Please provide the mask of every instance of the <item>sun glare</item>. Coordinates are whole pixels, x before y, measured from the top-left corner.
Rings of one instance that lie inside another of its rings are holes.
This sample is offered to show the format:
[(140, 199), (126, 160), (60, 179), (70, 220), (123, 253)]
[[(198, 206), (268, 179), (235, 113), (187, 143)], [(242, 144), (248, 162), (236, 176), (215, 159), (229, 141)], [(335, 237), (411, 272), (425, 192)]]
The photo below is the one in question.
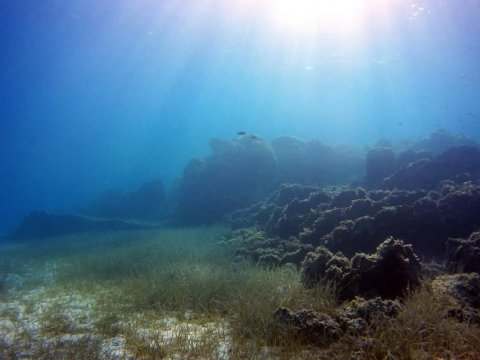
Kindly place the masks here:
[(313, 31), (321, 29), (335, 29), (340, 27), (344, 30), (348, 30), (356, 26), (361, 20), (366, 7), (369, 1), (355, 0), (273, 0), (269, 2), (269, 9), (267, 10), (276, 24), (294, 31)]

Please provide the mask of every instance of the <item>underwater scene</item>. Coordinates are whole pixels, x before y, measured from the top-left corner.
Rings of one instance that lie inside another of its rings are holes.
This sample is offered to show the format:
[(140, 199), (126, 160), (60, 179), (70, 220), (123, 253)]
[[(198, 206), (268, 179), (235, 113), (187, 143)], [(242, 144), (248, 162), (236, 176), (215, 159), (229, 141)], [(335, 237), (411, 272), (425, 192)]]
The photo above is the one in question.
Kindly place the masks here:
[(0, 13), (0, 359), (99, 359), (104, 360), (181, 359), (480, 360), (480, 20), (480, 0), (1, 0)]

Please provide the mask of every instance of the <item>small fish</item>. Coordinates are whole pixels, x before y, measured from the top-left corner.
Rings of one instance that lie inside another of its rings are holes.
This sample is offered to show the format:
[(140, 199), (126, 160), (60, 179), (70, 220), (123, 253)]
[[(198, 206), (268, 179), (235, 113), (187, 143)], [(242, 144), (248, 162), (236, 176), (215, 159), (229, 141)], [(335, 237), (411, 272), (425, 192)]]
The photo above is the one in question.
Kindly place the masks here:
[(403, 126), (403, 122), (398, 122), (399, 127), (400, 126)]
[(251, 134), (250, 139), (255, 140), (259, 139), (258, 138), (257, 136), (253, 135), (252, 136)]
[(247, 133), (244, 131), (238, 131), (236, 134), (240, 136), (243, 136)]

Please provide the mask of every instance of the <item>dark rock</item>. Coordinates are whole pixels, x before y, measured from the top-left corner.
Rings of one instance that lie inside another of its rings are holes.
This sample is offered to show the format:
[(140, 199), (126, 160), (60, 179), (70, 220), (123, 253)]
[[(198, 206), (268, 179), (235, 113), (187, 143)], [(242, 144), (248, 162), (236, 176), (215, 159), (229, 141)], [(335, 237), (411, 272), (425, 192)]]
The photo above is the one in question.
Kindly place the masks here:
[(244, 226), (255, 226), (267, 233), (269, 237), (278, 237), (284, 239), (295, 237), (303, 244), (313, 246), (323, 245), (333, 252), (341, 251), (347, 256), (352, 256), (357, 252), (372, 252), (386, 237), (394, 236), (414, 245), (417, 253), (425, 258), (443, 259), (445, 254), (445, 244), (448, 238), (463, 238), (480, 228), (480, 185), (477, 181), (458, 184), (452, 181), (443, 181), (438, 184), (437, 190), (379, 190), (366, 192), (362, 189), (337, 190), (321, 191), (317, 188), (297, 185), (285, 185), (263, 202), (232, 214), (231, 222), (236, 228), (240, 223)]
[(440, 170), (434, 160), (422, 159), (401, 168), (389, 177), (386, 177), (383, 183), (385, 187), (391, 189), (395, 188), (404, 189), (432, 189), (442, 178)]
[(364, 199), (357, 199), (352, 201), (350, 207), (346, 210), (346, 214), (349, 218), (354, 219), (365, 216), (372, 216), (381, 209), (381, 205), (373, 201), (370, 199), (366, 198)]
[(39, 239), (44, 238), (84, 232), (110, 231), (131, 230), (138, 230), (152, 228), (152, 226), (135, 222), (131, 222), (122, 220), (102, 219), (98, 219), (75, 215), (64, 215), (52, 214), (44, 212), (30, 212), (21, 222), (18, 227), (13, 230), (8, 236), (9, 239), (19, 240), (26, 239)]
[(391, 189), (395, 188), (404, 189), (434, 189), (442, 180), (452, 180), (458, 183), (467, 181), (480, 179), (480, 151), (477, 147), (465, 146), (452, 147), (436, 157), (432, 160), (428, 159), (422, 159), (404, 166), (387, 178), (385, 180), (383, 186)]
[(302, 310), (294, 312), (284, 307), (280, 307), (274, 314), (274, 318), (278, 326), (300, 338), (309, 344), (313, 344), (319, 346), (325, 346), (339, 339), (342, 335), (342, 331), (338, 323), (328, 315), (323, 313), (319, 313), (311, 310)]
[(287, 334), (298, 337), (307, 343), (318, 346), (326, 346), (340, 339), (341, 335), (348, 334), (355, 336), (360, 336), (366, 334), (371, 328), (375, 327), (375, 323), (380, 320), (389, 319), (396, 317), (403, 307), (398, 301), (384, 300), (378, 298), (367, 300), (361, 298), (358, 298), (346, 304), (331, 315), (303, 309), (295, 312), (285, 307), (280, 307), (274, 314), (274, 318), (277, 325)]
[(407, 166), (420, 160), (427, 159), (431, 161), (434, 157), (433, 153), (424, 150), (416, 151), (409, 149), (399, 154), (396, 161), (396, 169), (398, 169)]
[(166, 209), (166, 196), (163, 184), (160, 180), (154, 180), (143, 184), (138, 190), (130, 192), (124, 192), (120, 190), (108, 190), (103, 193), (84, 209), (80, 211), (87, 215), (105, 218), (132, 219), (146, 219), (151, 220), (160, 219), (165, 215)]
[(472, 232), (477, 230), (480, 226), (480, 186), (469, 182), (459, 185), (455, 185), (445, 184), (442, 188), (445, 194), (437, 203), (438, 209), (444, 225), (445, 233), (447, 237), (466, 237)]
[(446, 257), (448, 270), (454, 272), (459, 272), (470, 273), (474, 272), (480, 274), (480, 232), (476, 232), (471, 234), (468, 239), (456, 239), (450, 238), (447, 242), (447, 250)]
[[(334, 255), (333, 253), (323, 246), (320, 246), (315, 249), (315, 252), (311, 252), (307, 254), (302, 264), (302, 282), (304, 286), (311, 287), (315, 284), (325, 279), (338, 281), (342, 279), (343, 274), (349, 272), (351, 265), (349, 259), (344, 256), (340, 253)], [(327, 276), (329, 275), (334, 275), (334, 278)], [(340, 272), (336, 271), (340, 269)]]
[(292, 137), (284, 136), (272, 140), (271, 144), (278, 162), (276, 177), (278, 183), (286, 182), (303, 184), (330, 185), (346, 184), (362, 174), (363, 160), (359, 153), (348, 148), (332, 147), (324, 144), (316, 140), (305, 142)]
[(366, 198), (366, 194), (364, 190), (362, 189), (355, 190), (353, 189), (346, 189), (337, 194), (331, 201), (331, 206), (336, 207), (349, 207), (355, 199), (356, 200), (360, 199), (364, 199)]
[(300, 235), (300, 241), (303, 243), (309, 243), (315, 245), (320, 245), (322, 237), (326, 235), (332, 231), (342, 221), (346, 219), (345, 211), (344, 209), (334, 208), (336, 209), (327, 210), (323, 211), (317, 219), (313, 223), (311, 227), (304, 229)]
[(202, 160), (192, 160), (186, 167), (177, 191), (176, 223), (185, 225), (206, 224), (219, 221), (227, 214), (236, 210), (247, 207), (259, 201), (266, 195), (266, 191), (273, 180), (276, 166), (276, 161), (273, 152), (268, 143), (257, 137), (243, 137), (230, 141), (223, 141), (215, 138), (210, 143), (213, 153)]
[(476, 273), (471, 273), (465, 274), (446, 275), (440, 276), (433, 280), (432, 287), (435, 292), (442, 294), (446, 294), (450, 296), (452, 300), (452, 304), (448, 312), (447, 316), (453, 317), (460, 321), (472, 323), (480, 323), (480, 275)]
[(268, 266), (283, 265), (290, 263), (296, 265), (300, 265), (306, 254), (314, 249), (311, 245), (303, 244), (299, 243), (298, 239), (292, 237), (288, 239), (274, 238), (270, 237), (264, 232), (254, 228), (247, 228), (245, 229), (235, 230), (219, 239), (219, 245), (233, 246), (235, 249), (235, 261), (246, 260), (246, 259), (261, 263)]
[[(318, 247), (314, 253), (308, 253), (302, 265), (302, 283), (306, 286), (311, 286), (322, 279), (332, 280), (336, 281), (339, 299), (344, 300), (360, 296), (367, 298), (379, 297), (390, 299), (403, 296), (405, 291), (419, 286), (420, 282), (421, 265), (410, 245), (405, 245), (402, 241), (389, 238), (379, 245), (373, 255), (357, 254), (349, 261), (340, 254), (334, 255), (324, 247)], [(340, 272), (329, 270), (332, 265), (336, 265)], [(332, 274), (336, 275), (334, 279), (328, 276)], [(334, 259), (341, 259), (340, 263)]]
[[(372, 299), (366, 300), (362, 298), (356, 298), (343, 306), (342, 308), (336, 311), (334, 318), (341, 326), (345, 332), (352, 332), (351, 326), (353, 320), (363, 320), (365, 324), (371, 324), (380, 320), (397, 317), (402, 308), (401, 303), (397, 300), (384, 300), (378, 297)], [(361, 333), (365, 331), (366, 327), (362, 329)]]
[(393, 173), (395, 169), (396, 161), (395, 156), (392, 150), (388, 148), (376, 148), (367, 152), (366, 161), (366, 184), (371, 187), (376, 186), (382, 183), (384, 179)]
[[(379, 296), (383, 298), (391, 299), (403, 296), (406, 290), (413, 289), (420, 285), (420, 279), (421, 265), (417, 257), (414, 253), (411, 245), (405, 245), (402, 241), (391, 238), (380, 244), (374, 255), (357, 254), (352, 259), (352, 270), (348, 277), (344, 278), (343, 282), (339, 284), (339, 299), (352, 298), (358, 295), (368, 298)], [(371, 263), (371, 266), (365, 266), (366, 263)]]
[(455, 135), (445, 130), (441, 129), (434, 132), (427, 138), (418, 141), (414, 143), (411, 147), (412, 150), (421, 151), (426, 151), (434, 154), (435, 155), (441, 154), (450, 148), (456, 146), (464, 146), (479, 147), (479, 143), (468, 137), (459, 135)]

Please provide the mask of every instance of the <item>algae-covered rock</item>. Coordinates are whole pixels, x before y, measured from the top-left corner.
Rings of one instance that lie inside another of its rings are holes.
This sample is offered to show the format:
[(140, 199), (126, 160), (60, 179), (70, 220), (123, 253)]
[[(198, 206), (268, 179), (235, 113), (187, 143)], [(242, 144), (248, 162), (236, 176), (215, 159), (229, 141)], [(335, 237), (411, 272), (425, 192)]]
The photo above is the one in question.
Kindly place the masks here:
[(432, 159), (421, 159), (402, 167), (385, 179), (384, 186), (391, 189), (395, 188), (404, 189), (434, 189), (442, 180), (452, 180), (459, 183), (471, 180), (476, 180), (480, 179), (480, 151), (477, 147), (471, 146), (454, 146)]
[(432, 285), (433, 290), (439, 294), (445, 294), (449, 296), (451, 300), (450, 306), (446, 315), (455, 318), (459, 321), (473, 323), (480, 323), (480, 275), (476, 273), (470, 273), (468, 274), (463, 274), (445, 275), (439, 276), (433, 280)]
[(447, 254), (446, 252), (447, 268), (451, 271), (456, 271), (468, 273), (473, 272), (480, 273), (480, 232), (476, 232), (471, 234), (468, 239), (456, 239), (450, 238), (447, 242)]
[(339, 339), (343, 333), (338, 323), (333, 318), (326, 314), (317, 312), (310, 310), (302, 310), (294, 312), (282, 306), (281, 308), (277, 309), (273, 316), (278, 326), (283, 328), (287, 331), (292, 333), (292, 335), (299, 337), (306, 342), (319, 346), (325, 346)]
[[(378, 297), (392, 299), (403, 296), (405, 291), (418, 287), (420, 282), (421, 265), (410, 244), (406, 246), (402, 241), (389, 238), (379, 245), (375, 253), (370, 255), (358, 253), (350, 261), (340, 254), (333, 255), (326, 247), (318, 247), (314, 253), (308, 253), (302, 265), (302, 283), (306, 286), (310, 286), (323, 279), (332, 280), (336, 282), (339, 300), (352, 299), (357, 296), (368, 298)], [(329, 270), (335, 264), (335, 271)]]
[(396, 317), (402, 308), (400, 302), (393, 300), (383, 300), (379, 298), (367, 300), (360, 298), (356, 298), (335, 311), (330, 315), (323, 313), (304, 309), (297, 311), (293, 311), (287, 308), (283, 307), (278, 308), (273, 315), (277, 326), (284, 330), (288, 335), (298, 337), (307, 343), (318, 346), (326, 346), (338, 340), (345, 334), (356, 336), (360, 336), (365, 334), (380, 320), (390, 319)]

